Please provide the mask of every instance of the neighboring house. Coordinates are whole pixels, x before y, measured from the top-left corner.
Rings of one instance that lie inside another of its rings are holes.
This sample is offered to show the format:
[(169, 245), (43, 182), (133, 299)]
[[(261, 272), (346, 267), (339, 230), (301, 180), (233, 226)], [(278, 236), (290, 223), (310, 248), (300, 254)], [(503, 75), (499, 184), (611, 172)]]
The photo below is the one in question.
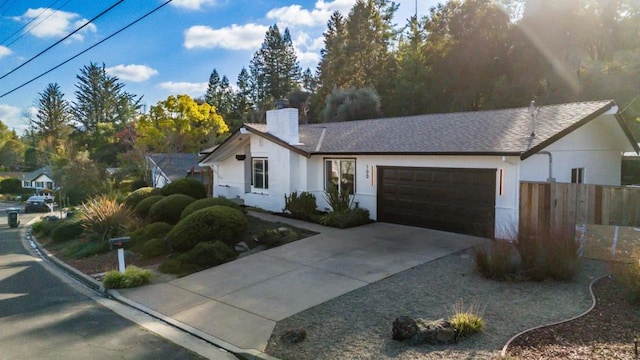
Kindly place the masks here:
[(26, 189), (33, 189), (34, 193), (39, 193), (43, 190), (48, 190), (52, 191), (56, 188), (56, 184), (53, 179), (53, 175), (51, 166), (46, 166), (37, 170), (23, 175), (21, 179), (22, 187)]
[(169, 154), (157, 153), (146, 156), (151, 175), (152, 187), (161, 188), (167, 184), (178, 179), (191, 177), (204, 183), (209, 188), (211, 187), (210, 172), (198, 166), (198, 163), (201, 156), (197, 154), (177, 153)]
[(267, 111), (267, 124), (245, 124), (200, 162), (200, 166), (211, 166), (215, 184), (212, 195), (243, 199), (245, 204), (273, 211), (283, 211), (285, 195), (297, 190), (315, 193), (320, 210), (329, 209), (323, 196), (325, 188), (331, 184), (352, 192), (358, 205), (369, 210), (374, 220), (411, 225), (485, 236), (508, 236), (510, 230), (517, 229), (520, 181), (551, 181), (619, 185), (622, 153), (626, 151), (638, 152), (639, 148), (613, 101), (594, 101), (547, 106), (472, 112), (426, 115), (346, 122), (298, 125), (296, 108)]

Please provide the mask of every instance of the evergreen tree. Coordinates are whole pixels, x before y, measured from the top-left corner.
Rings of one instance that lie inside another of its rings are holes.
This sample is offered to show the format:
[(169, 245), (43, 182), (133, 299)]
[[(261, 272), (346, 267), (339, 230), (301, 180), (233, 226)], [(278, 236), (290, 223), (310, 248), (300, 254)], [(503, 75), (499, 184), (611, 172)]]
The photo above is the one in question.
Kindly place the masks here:
[(407, 31), (402, 35), (396, 55), (397, 65), (397, 70), (394, 84), (396, 101), (387, 105), (385, 115), (398, 116), (424, 114), (428, 112), (429, 98), (428, 86), (429, 76), (429, 69), (424, 51), (426, 44), (426, 33), (415, 15), (409, 19)]
[(288, 28), (281, 34), (276, 24), (269, 28), (261, 47), (254, 55), (251, 61), (250, 67), (251, 81), (251, 97), (258, 110), (266, 105), (268, 106), (276, 99), (284, 98), (293, 91), (299, 88), (299, 84), (301, 76), (299, 66)]
[(116, 134), (127, 126), (136, 113), (140, 99), (124, 90), (124, 85), (117, 77), (107, 74), (104, 65), (99, 66), (95, 63), (91, 63), (80, 70), (77, 80), (75, 95), (76, 99), (71, 106), (76, 129), (75, 134), (75, 140), (89, 150), (92, 158), (113, 166), (117, 161), (117, 152), (124, 151), (123, 147), (115, 147)]
[(49, 83), (43, 92), (39, 93), (39, 98), (37, 104), (38, 111), (35, 119), (30, 120), (31, 127), (36, 134), (41, 137), (61, 140), (66, 138), (69, 134), (71, 117), (70, 108), (68, 102), (64, 99), (64, 95), (61, 91), (58, 83)]

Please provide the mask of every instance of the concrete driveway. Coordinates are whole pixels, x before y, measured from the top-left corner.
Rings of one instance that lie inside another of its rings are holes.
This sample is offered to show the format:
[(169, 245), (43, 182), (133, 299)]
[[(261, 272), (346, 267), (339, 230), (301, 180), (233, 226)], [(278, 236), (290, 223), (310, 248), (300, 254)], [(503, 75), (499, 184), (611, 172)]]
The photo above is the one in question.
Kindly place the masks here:
[(182, 278), (165, 283), (119, 291), (124, 297), (212, 338), (231, 351), (255, 353), (264, 351), (276, 322), (329, 300), (397, 273), (485, 241), (481, 238), (426, 229), (383, 223), (376, 223), (345, 230), (335, 229), (260, 213), (251, 213), (266, 220), (291, 223), (291, 225), (319, 232), (314, 236), (252, 255)]

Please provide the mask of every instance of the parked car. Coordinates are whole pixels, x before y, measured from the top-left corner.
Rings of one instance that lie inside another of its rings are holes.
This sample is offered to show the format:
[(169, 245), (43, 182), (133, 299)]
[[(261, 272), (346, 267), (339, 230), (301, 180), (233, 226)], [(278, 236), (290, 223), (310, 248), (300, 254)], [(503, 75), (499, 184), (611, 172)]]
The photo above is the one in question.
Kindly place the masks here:
[(47, 204), (52, 203), (52, 199), (44, 196), (30, 196), (25, 203), (25, 207), (24, 209), (25, 213), (36, 212), (47, 212), (51, 210)]

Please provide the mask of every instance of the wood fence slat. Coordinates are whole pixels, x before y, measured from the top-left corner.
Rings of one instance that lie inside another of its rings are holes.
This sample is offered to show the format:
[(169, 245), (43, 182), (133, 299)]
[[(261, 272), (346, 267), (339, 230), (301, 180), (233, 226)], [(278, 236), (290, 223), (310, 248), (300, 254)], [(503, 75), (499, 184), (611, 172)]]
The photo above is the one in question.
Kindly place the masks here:
[(598, 185), (558, 183), (544, 183), (522, 182), (520, 183), (519, 232), (538, 236), (546, 234), (550, 231), (560, 231), (564, 234), (572, 234), (575, 230), (576, 225), (585, 224), (614, 225), (640, 227), (640, 188), (604, 186)]

